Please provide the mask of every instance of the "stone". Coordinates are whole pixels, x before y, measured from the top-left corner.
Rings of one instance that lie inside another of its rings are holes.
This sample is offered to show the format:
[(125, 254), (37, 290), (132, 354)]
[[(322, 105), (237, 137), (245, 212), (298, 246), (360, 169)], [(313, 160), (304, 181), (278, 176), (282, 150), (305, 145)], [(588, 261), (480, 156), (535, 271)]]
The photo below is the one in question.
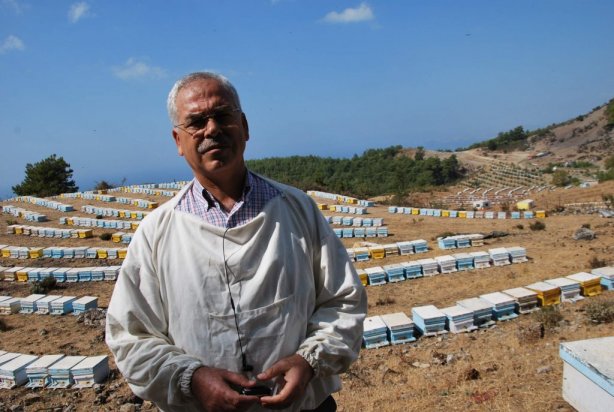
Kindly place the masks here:
[(552, 366), (542, 366), (538, 368), (537, 367), (536, 373), (539, 374), (549, 373), (553, 370)]
[(131, 403), (121, 405), (119, 412), (136, 412), (136, 405)]
[(47, 330), (43, 328), (44, 329), (39, 330), (39, 335), (41, 336), (45, 336), (49, 333), (48, 332)]
[(587, 228), (583, 227), (577, 230), (576, 230), (573, 236), (574, 241), (575, 240), (591, 240), (595, 239), (595, 232)]

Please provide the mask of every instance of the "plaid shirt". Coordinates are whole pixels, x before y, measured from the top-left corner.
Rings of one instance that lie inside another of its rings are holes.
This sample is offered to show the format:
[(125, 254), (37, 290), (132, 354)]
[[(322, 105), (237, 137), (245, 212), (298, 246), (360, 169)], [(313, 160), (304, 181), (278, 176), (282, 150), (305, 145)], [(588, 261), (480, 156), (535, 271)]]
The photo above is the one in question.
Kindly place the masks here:
[(194, 179), (191, 189), (186, 192), (176, 205), (175, 210), (186, 212), (203, 218), (206, 222), (219, 227), (227, 228), (231, 228), (242, 225), (251, 221), (260, 213), (268, 201), (274, 198), (280, 194), (279, 190), (260, 177), (248, 171), (246, 182), (241, 199), (237, 201), (230, 212), (226, 212), (217, 200), (201, 185), (197, 179)]

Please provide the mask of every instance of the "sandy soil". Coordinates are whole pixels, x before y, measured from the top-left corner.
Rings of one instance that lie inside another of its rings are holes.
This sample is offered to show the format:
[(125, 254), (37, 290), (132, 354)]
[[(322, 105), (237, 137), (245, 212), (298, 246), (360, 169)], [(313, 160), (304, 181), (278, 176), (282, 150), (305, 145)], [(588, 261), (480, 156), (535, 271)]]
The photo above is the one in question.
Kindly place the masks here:
[[(359, 360), (343, 375), (344, 389), (335, 395), (341, 411), (462, 410), (490, 411), (543, 410), (572, 411), (562, 397), (562, 362), (558, 356), (559, 342), (614, 335), (614, 324), (600, 325), (590, 323), (584, 311), (586, 304), (597, 299), (614, 299), (614, 294), (610, 293), (573, 304), (560, 304), (561, 323), (546, 329), (543, 338), (539, 334), (539, 320), (536, 315), (525, 315), (487, 330), (472, 333), (420, 339), (411, 344), (362, 351)], [(412, 307), (427, 304), (446, 307), (458, 300), (591, 269), (589, 260), (596, 258), (614, 265), (614, 221), (591, 215), (552, 216), (545, 219), (545, 231), (531, 231), (527, 220), (470, 220), (388, 214), (386, 206), (370, 208), (372, 217), (382, 217), (392, 236), (374, 241), (384, 243), (423, 238), (429, 242), (430, 252), (421, 255), (397, 257), (357, 264), (359, 268), (447, 254), (436, 247), (435, 236), (444, 232), (469, 233), (508, 232), (509, 236), (490, 240), (474, 251), (503, 246), (524, 246), (530, 259), (527, 263), (438, 276), (368, 288), (369, 315), (402, 311), (410, 315)], [(87, 327), (73, 316), (58, 317), (16, 314), (0, 317), (7, 329), (0, 332), (0, 349), (39, 355), (57, 353), (91, 355), (109, 353), (104, 343), (104, 327)], [(23, 405), (26, 411), (49, 410), (71, 406), (80, 411), (104, 410), (116, 411), (125, 403), (136, 402), (111, 359), (112, 372), (109, 380), (96, 390), (0, 390), (0, 411), (15, 405)], [(102, 241), (97, 236), (110, 230), (95, 229), (93, 240), (49, 239), (5, 234), (8, 219), (26, 225), (25, 220), (4, 214), (0, 220), (0, 244), (24, 246), (88, 245), (117, 246), (110, 241)], [(63, 284), (57, 294), (82, 296), (87, 295), (99, 296), (99, 307), (107, 307), (114, 284), (109, 282)], [(578, 202), (613, 192), (611, 184), (572, 193), (569, 197)], [(25, 296), (29, 295), (29, 284), (0, 282), (0, 295)], [(58, 227), (59, 212), (25, 203), (2, 202), (47, 214), (52, 221), (36, 225)], [(597, 238), (591, 241), (575, 241), (571, 239), (573, 231), (586, 223), (596, 232)], [(141, 209), (113, 203), (65, 199), (64, 203), (74, 204), (77, 209), (82, 204), (137, 210)], [(113, 264), (117, 261), (97, 262), (71, 259), (62, 261), (62, 266), (86, 266)], [(57, 260), (26, 261), (28, 266), (57, 266)], [(23, 266), (24, 261), (2, 258), (0, 266)], [(572, 192), (554, 191), (546, 201), (557, 203), (557, 196), (566, 197)], [(169, 198), (133, 195), (163, 202)], [(343, 239), (344, 244), (350, 248), (357, 240)], [(141, 409), (153, 409), (152, 405), (146, 402)], [(94, 217), (78, 211), (70, 214)]]

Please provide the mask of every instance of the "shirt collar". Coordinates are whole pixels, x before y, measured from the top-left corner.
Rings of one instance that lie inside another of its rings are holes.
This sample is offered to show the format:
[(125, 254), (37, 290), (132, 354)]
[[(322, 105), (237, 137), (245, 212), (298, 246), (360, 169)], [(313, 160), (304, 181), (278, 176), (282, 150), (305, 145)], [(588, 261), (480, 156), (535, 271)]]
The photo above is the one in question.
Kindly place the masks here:
[[(200, 198), (206, 205), (207, 212), (213, 207), (220, 208), (219, 202), (215, 198), (207, 189), (202, 186), (198, 179), (194, 179), (193, 191), (197, 198)], [(248, 203), (251, 196), (255, 181), (253, 174), (248, 170), (246, 174), (246, 178), (244, 184), (242, 195), (237, 203), (242, 202)], [(196, 195), (199, 194), (200, 196)]]

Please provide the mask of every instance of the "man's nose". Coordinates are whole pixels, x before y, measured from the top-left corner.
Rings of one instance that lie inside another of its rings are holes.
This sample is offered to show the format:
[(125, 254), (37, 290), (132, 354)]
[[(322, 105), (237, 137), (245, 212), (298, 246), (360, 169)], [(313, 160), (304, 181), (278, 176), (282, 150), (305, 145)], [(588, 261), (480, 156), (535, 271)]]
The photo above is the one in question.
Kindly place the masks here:
[(206, 138), (211, 138), (215, 137), (221, 133), (221, 126), (217, 119), (213, 116), (212, 116), (208, 118), (206, 126), (205, 125), (204, 136)]

